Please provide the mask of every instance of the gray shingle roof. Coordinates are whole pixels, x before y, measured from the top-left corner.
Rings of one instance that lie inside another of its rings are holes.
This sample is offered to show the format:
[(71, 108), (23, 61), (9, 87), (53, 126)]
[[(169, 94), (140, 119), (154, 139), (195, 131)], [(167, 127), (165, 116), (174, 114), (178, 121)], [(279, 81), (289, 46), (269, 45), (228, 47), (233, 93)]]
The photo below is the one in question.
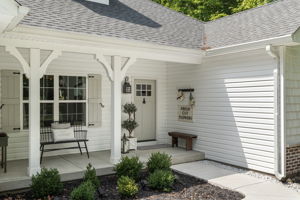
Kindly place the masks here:
[(171, 46), (195, 49), (200, 48), (204, 46), (213, 48), (249, 42), (292, 34), (300, 25), (300, 0), (279, 0), (273, 3), (239, 13), (210, 22), (206, 23), (188, 17), (164, 7), (149, 0), (112, 0), (109, 6), (81, 0), (17, 0), (23, 5), (31, 8), (30, 14), (20, 23), (26, 25), (35, 26), (74, 32), (136, 40)]
[(230, 45), (238, 44), (260, 40), (276, 37), (282, 36), (294, 33), (300, 26), (300, 0), (280, 0), (273, 3), (263, 6), (252, 9), (242, 12), (210, 22), (205, 24), (205, 35), (207, 46), (212, 48), (217, 47), (222, 47)]
[(204, 23), (198, 21), (171, 10), (149, 0), (111, 0), (110, 6), (97, 3), (90, 2), (83, 0), (18, 0), (22, 5), (31, 8), (30, 14), (20, 23), (22, 24), (66, 31), (77, 32), (105, 36), (144, 41), (164, 45), (188, 48), (199, 48), (202, 43), (202, 35), (204, 28)]

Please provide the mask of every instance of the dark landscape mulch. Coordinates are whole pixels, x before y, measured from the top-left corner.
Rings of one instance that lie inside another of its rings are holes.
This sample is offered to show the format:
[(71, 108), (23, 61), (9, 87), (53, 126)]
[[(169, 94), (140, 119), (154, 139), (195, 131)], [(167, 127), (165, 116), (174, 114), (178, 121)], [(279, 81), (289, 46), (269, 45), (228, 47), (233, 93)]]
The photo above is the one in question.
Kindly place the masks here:
[[(146, 180), (147, 175), (148, 174), (144, 173), (142, 179), (139, 184), (140, 190), (136, 197), (132, 199), (141, 200), (240, 200), (245, 197), (240, 193), (214, 186), (202, 180), (189, 176), (181, 174), (175, 172), (176, 177), (176, 181), (173, 187), (173, 191), (169, 193), (162, 192), (153, 190), (148, 187)], [(100, 177), (101, 183), (101, 187), (99, 188), (95, 197), (96, 200), (120, 200), (121, 198), (118, 193), (116, 186), (117, 182), (117, 179), (115, 175), (109, 175)], [(67, 200), (69, 195), (74, 187), (78, 186), (81, 182), (81, 180), (72, 181), (64, 183), (65, 190), (61, 196), (53, 198), (55, 200)], [(33, 199), (30, 191), (16, 194), (6, 194), (6, 196), (0, 196), (0, 199), (19, 200), (29, 200)]]

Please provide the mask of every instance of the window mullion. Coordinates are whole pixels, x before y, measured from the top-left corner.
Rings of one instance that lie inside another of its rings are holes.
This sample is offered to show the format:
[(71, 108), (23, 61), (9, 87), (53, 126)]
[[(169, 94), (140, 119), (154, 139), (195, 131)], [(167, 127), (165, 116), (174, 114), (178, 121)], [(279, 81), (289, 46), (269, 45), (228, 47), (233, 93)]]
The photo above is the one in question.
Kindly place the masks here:
[(54, 75), (54, 121), (59, 121), (59, 79), (58, 75)]

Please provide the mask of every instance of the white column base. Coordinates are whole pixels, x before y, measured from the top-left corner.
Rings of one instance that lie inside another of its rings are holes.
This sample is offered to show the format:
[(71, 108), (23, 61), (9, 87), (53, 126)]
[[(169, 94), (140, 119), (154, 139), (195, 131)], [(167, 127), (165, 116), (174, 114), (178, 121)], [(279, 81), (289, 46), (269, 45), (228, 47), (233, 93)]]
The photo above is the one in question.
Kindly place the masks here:
[(110, 160), (111, 164), (115, 164), (114, 165), (120, 162), (121, 158), (122, 157), (111, 157)]
[(41, 171), (41, 168), (32, 168), (28, 167), (27, 171), (29, 176), (32, 177), (34, 175), (35, 175)]

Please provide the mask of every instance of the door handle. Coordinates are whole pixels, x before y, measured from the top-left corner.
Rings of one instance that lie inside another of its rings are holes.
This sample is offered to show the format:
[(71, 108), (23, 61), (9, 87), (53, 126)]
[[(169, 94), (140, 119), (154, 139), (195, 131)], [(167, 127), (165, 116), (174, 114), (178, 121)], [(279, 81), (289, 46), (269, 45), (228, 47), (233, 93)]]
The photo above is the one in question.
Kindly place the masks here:
[(141, 103), (146, 104), (146, 102), (145, 98), (143, 98), (143, 102)]
[(1, 110), (5, 105), (6, 104), (1, 104), (0, 109)]

